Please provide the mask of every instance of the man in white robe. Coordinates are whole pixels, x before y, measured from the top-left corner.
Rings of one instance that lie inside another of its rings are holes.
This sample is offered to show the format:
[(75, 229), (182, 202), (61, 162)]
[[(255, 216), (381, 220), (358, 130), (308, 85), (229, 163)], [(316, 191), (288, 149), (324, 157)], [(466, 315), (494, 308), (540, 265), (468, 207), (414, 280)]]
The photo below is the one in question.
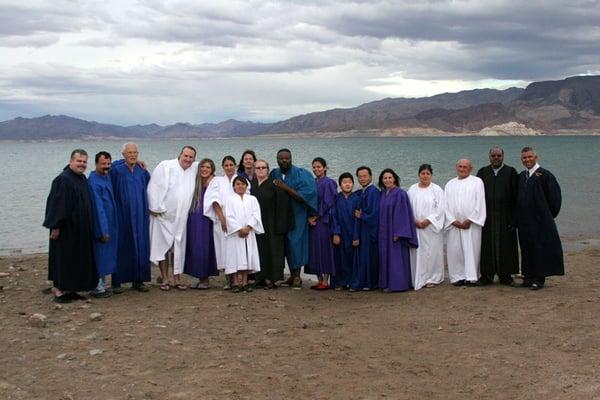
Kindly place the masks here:
[(451, 282), (454, 286), (469, 285), (476, 285), (479, 278), (479, 269), (482, 228), (485, 222), (486, 214), (484, 184), (480, 178), (471, 175), (472, 167), (471, 161), (467, 159), (460, 159), (456, 164), (457, 177), (449, 181), (445, 187), (445, 198), (446, 202), (445, 217), (445, 228), (447, 235), (447, 248), (448, 270)]
[(184, 146), (177, 159), (161, 161), (153, 172), (147, 189), (150, 214), (150, 260), (154, 263), (159, 265), (162, 279), (161, 290), (170, 290), (168, 275), (168, 253), (172, 249), (174, 283), (174, 287), (182, 290), (187, 288), (180, 281), (180, 276), (183, 271), (185, 258), (187, 219), (193, 195), (198, 166), (195, 162), (196, 150), (190, 146)]

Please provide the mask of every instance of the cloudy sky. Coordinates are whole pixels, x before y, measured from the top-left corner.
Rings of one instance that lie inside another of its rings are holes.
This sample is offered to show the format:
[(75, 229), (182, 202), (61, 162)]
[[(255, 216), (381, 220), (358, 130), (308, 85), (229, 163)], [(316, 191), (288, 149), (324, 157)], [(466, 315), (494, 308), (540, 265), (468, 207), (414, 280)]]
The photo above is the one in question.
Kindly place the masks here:
[(257, 1), (61, 0), (0, 0), (0, 120), (49, 114), (65, 114), (89, 120), (128, 125), (137, 123), (218, 122), (229, 118), (269, 122), (304, 113), (339, 107), (350, 107), (386, 97), (417, 97), (481, 87), (505, 88), (525, 85), (529, 82), (585, 74), (600, 74), (600, 1), (495, 1), (441, 1), (358, 1), (324, 0)]

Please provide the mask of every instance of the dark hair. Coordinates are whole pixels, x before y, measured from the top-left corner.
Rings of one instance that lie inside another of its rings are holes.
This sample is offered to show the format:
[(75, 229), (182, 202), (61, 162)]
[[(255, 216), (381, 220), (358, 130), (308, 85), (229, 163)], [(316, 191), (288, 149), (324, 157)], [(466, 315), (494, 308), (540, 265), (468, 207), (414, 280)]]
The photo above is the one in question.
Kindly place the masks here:
[(235, 183), (238, 181), (242, 182), (246, 186), (250, 185), (249, 184), (248, 180), (245, 177), (238, 175), (233, 179), (232, 184), (232, 186), (235, 187)]
[(95, 163), (98, 163), (101, 156), (102, 157), (107, 158), (107, 159), (112, 160), (111, 154), (105, 151), (99, 151), (95, 156)]
[(286, 148), (283, 148), (279, 150), (278, 149), (277, 154), (278, 154), (282, 152), (286, 152), (290, 154), (290, 155), (292, 154), (290, 150)]
[(526, 146), (528, 147), (524, 147), (521, 151), (521, 153), (530, 152), (530, 151), (535, 153), (535, 151), (532, 147)]
[(70, 159), (72, 160), (74, 159), (76, 154), (80, 154), (80, 155), (88, 157), (88, 155), (86, 151), (82, 149), (75, 149), (71, 152)]
[(348, 172), (345, 172), (341, 174), (338, 179), (338, 184), (341, 186), (343, 179), (350, 179), (354, 185), (354, 180), (352, 174)]
[(399, 187), (400, 185), (400, 179), (399, 177), (394, 170), (390, 168), (386, 168), (381, 172), (379, 176), (378, 185), (380, 189), (384, 189), (385, 187), (383, 183), (383, 175), (386, 173), (390, 173), (394, 177), (394, 181), (395, 185)]
[(221, 164), (222, 167), (227, 160), (234, 162), (232, 163), (235, 164), (236, 164), (236, 161), (234, 157), (230, 155), (225, 155), (227, 156), (223, 157)]
[(368, 167), (363, 165), (363, 166), (358, 167), (356, 170), (356, 175), (358, 175), (358, 172), (362, 170), (367, 170), (369, 174), (369, 176), (372, 176), (372, 170)]
[(323, 167), (327, 167), (327, 164), (325, 159), (321, 157), (315, 157), (312, 161), (311, 165), (316, 162), (320, 163)]
[(423, 170), (428, 170), (432, 175), (433, 173), (432, 168), (430, 164), (423, 164), (419, 167), (418, 171), (419, 175)]
[(249, 154), (252, 155), (254, 163), (257, 159), (255, 152), (252, 150), (248, 149), (244, 151), (239, 161), (239, 162), (237, 170), (238, 173), (244, 172), (245, 170), (243, 163), (243, 162), (245, 155)]
[(196, 154), (197, 153), (195, 148), (189, 145), (186, 145), (182, 147), (180, 154), (181, 155), (185, 149), (189, 149), (193, 151), (194, 153), (194, 157)]

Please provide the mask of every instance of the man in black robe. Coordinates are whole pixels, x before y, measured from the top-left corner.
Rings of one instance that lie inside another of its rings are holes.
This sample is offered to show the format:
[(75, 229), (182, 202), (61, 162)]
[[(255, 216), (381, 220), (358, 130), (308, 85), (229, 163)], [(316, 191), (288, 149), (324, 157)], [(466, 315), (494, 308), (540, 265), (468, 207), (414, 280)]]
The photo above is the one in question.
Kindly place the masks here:
[(45, 218), (43, 226), (50, 229), (48, 277), (53, 283), (54, 302), (64, 303), (83, 298), (76, 293), (80, 291), (88, 291), (94, 289), (98, 280), (93, 254), (93, 207), (85, 174), (88, 156), (85, 150), (77, 149), (72, 152), (69, 163), (64, 169), (54, 180), (47, 200)]
[(539, 166), (537, 162), (538, 158), (533, 148), (525, 147), (521, 152), (521, 160), (526, 169), (519, 174), (517, 205), (518, 236), (521, 248), (521, 263), (522, 273), (524, 277), (522, 286), (535, 290), (543, 288), (546, 276), (564, 275), (564, 267), (562, 246), (554, 219), (558, 216), (561, 205), (561, 189), (554, 175), (549, 171)]
[(504, 164), (504, 149), (496, 147), (489, 150), (490, 165), (483, 167), (478, 171), (477, 176), (484, 181), (487, 216), (482, 232), (482, 239), (480, 269), (481, 277), (478, 283), (485, 285), (493, 283), (494, 276), (498, 275), (500, 284), (514, 286), (512, 274), (518, 274), (518, 251), (516, 225), (516, 205), (518, 174), (514, 168)]

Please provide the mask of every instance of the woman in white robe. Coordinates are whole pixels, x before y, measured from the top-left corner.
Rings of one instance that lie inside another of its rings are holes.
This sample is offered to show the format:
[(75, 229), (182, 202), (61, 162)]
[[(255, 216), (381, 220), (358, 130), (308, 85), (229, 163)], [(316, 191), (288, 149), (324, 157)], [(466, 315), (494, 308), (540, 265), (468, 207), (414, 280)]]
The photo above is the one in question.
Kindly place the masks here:
[[(232, 291), (236, 293), (242, 291), (253, 291), (248, 284), (248, 272), (260, 272), (260, 262), (256, 234), (264, 233), (258, 200), (253, 196), (247, 193), (248, 183), (244, 177), (236, 176), (233, 181), (234, 194), (227, 198), (225, 204), (225, 217), (227, 226), (225, 262), (225, 274), (232, 274)], [(242, 276), (242, 282), (240, 287), (238, 276), (239, 271)]]
[(430, 288), (444, 281), (444, 257), (443, 253), (444, 235), (444, 212), (445, 202), (443, 189), (432, 182), (432, 169), (430, 164), (424, 164), (419, 167), (419, 182), (412, 185), (408, 191), (408, 195), (412, 206), (417, 232), (419, 247), (410, 249), (413, 286), (415, 290), (425, 287)]

